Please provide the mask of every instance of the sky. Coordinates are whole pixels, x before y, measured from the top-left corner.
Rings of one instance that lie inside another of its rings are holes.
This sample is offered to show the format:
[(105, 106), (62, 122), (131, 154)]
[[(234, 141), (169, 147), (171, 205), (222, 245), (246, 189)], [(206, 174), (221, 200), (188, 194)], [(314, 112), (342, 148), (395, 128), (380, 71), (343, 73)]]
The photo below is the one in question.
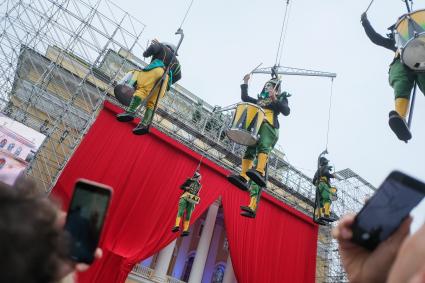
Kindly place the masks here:
[[(393, 109), (393, 92), (388, 83), (388, 67), (393, 57), (392, 52), (370, 42), (360, 23), (360, 16), (369, 4), (369, 0), (323, 0), (319, 1), (291, 0), (288, 20), (280, 65), (299, 68), (333, 72), (338, 74), (334, 81), (328, 143), (329, 158), (337, 171), (350, 168), (373, 185), (377, 187), (392, 170), (399, 170), (425, 181), (424, 161), (425, 157), (425, 100), (422, 93), (418, 92), (412, 124), (413, 139), (407, 144), (398, 140), (388, 127), (388, 112)], [(265, 68), (275, 64), (282, 22), (287, 1), (279, 0), (217, 0), (211, 1), (195, 0), (183, 26), (185, 37), (179, 52), (183, 78), (179, 83), (193, 93), (213, 105), (227, 106), (240, 101), (240, 86), (244, 75), (261, 62)], [(278, 142), (286, 155), (286, 160), (311, 178), (316, 168), (317, 156), (326, 148), (328, 115), (331, 90), (331, 79), (325, 78), (283, 76), (283, 89), (293, 94), (290, 99), (291, 115), (287, 117), (280, 117), (280, 137)], [(191, 0), (167, 1), (138, 0), (136, 6), (131, 0), (115, 0), (117, 4), (147, 25), (142, 37), (142, 45), (152, 38), (177, 43), (179, 38), (174, 33), (181, 23)], [(375, 0), (368, 13), (369, 20), (378, 32), (385, 34), (387, 30), (406, 9), (404, 2), (397, 0)], [(250, 95), (255, 97), (269, 76), (259, 74), (253, 76), (249, 86)], [(425, 9), (425, 3), (415, 0), (414, 9)]]

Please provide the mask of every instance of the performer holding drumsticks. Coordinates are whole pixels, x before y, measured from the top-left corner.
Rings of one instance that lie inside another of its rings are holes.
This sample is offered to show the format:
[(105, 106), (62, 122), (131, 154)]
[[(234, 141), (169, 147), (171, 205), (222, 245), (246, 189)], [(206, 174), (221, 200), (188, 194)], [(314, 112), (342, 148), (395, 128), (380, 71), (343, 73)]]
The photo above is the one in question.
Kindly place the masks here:
[(377, 33), (373, 28), (368, 19), (365, 11), (361, 16), (361, 22), (367, 35), (372, 42), (387, 49), (391, 50), (396, 53), (390, 66), (389, 73), (389, 83), (394, 90), (395, 102), (395, 111), (391, 111), (389, 114), (389, 126), (399, 139), (407, 142), (412, 136), (407, 123), (406, 122), (406, 118), (409, 106), (411, 92), (416, 82), (423, 93), (425, 93), (425, 73), (416, 72), (403, 63), (401, 59), (401, 51), (404, 46), (398, 46), (402, 44), (398, 42), (397, 43), (395, 37), (397, 24), (389, 27), (390, 33), (385, 37)]
[[(241, 86), (241, 97), (242, 101), (255, 104), (261, 107), (265, 113), (265, 118), (262, 123), (258, 132), (259, 136), (258, 140), (254, 145), (248, 146), (242, 160), (242, 169), (240, 175), (234, 174), (228, 176), (228, 180), (233, 184), (245, 191), (249, 189), (249, 178), (260, 187), (266, 187), (265, 170), (269, 155), (278, 140), (279, 132), (279, 127), (278, 116), (281, 112), (285, 116), (289, 116), (290, 110), (287, 97), (291, 95), (286, 92), (280, 93), (281, 81), (274, 75), (271, 80), (267, 81), (257, 99), (248, 96), (248, 83), (252, 74), (246, 74), (243, 80), (244, 82)], [(251, 202), (250, 207), (256, 206), (257, 196), (251, 196)], [(252, 168), (256, 158), (257, 164), (255, 169)]]

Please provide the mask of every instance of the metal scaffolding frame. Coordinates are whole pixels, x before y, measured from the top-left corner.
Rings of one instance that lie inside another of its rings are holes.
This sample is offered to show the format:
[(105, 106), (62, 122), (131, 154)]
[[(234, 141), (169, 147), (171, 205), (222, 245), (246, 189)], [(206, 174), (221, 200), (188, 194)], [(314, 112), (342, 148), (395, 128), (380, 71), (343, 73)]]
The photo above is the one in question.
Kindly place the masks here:
[[(118, 7), (109, 0), (46, 0), (40, 1), (16, 0), (0, 2), (0, 106), (2, 113), (44, 134), (46, 138), (30, 164), (27, 173), (37, 179), (48, 192), (52, 187), (77, 146), (95, 119), (105, 99), (118, 104), (112, 94), (112, 83), (122, 77), (128, 70), (142, 67), (145, 63), (133, 54), (142, 54), (144, 45), (139, 43), (145, 25)], [(241, 157), (245, 148), (229, 140), (225, 133), (231, 123), (233, 113), (215, 112), (213, 106), (179, 85), (175, 85), (161, 101), (154, 122), (154, 126), (214, 162), (232, 171), (238, 171)], [(270, 181), (266, 192), (309, 216), (312, 216), (315, 188), (309, 177), (286, 161), (283, 149), (276, 145), (269, 159)], [(364, 199), (373, 194), (375, 188), (348, 168), (335, 173), (338, 179), (334, 183), (338, 190), (339, 200), (333, 204), (333, 211), (338, 217), (349, 211), (358, 211), (363, 204)], [(321, 227), (319, 235), (317, 271), (317, 282), (346, 282), (335, 243), (330, 237), (330, 227)], [(287, 72), (310, 71), (292, 68)]]

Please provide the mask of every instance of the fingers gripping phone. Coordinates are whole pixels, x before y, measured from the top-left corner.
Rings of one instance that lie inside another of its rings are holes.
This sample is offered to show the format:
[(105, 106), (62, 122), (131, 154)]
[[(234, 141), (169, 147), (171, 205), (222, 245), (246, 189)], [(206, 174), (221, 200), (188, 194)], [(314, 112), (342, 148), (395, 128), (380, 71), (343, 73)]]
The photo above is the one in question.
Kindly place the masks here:
[(352, 226), (353, 236), (352, 241), (370, 250), (375, 249), (380, 243), (388, 238), (400, 225), (404, 219), (408, 217), (412, 209), (420, 203), (425, 196), (425, 184), (417, 180), (398, 171), (393, 171), (385, 180), (373, 197), (369, 199), (361, 210), (357, 215)]
[(67, 215), (65, 226), (65, 230), (69, 232), (71, 240), (70, 255), (71, 259), (77, 262), (92, 263), (94, 259), (94, 254), (98, 244), (112, 194), (112, 188), (106, 185), (83, 179), (78, 179), (75, 185), (73, 194)]

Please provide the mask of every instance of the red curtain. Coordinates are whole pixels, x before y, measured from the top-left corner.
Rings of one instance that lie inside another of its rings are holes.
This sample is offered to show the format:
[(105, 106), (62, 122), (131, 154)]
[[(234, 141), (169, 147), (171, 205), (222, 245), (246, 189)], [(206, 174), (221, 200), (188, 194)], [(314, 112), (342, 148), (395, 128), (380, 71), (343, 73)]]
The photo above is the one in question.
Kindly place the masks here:
[(246, 205), (250, 202), (247, 194), (235, 189), (231, 191), (225, 191), (222, 200), (226, 231), (229, 244), (232, 263), (237, 280), (241, 283), (276, 282), (276, 283), (287, 282), (311, 283), (315, 282), (317, 237), (317, 226), (309, 218), (290, 207), (263, 193), (255, 219), (239, 216), (240, 205)]
[[(53, 190), (53, 195), (63, 200), (64, 210), (68, 206), (73, 186), (77, 178), (86, 178), (110, 185), (115, 190), (100, 245), (104, 251), (104, 257), (93, 265), (90, 270), (79, 276), (79, 282), (101, 283), (124, 282), (128, 273), (135, 264), (159, 251), (178, 236), (171, 232), (177, 211), (177, 205), (181, 192), (179, 186), (188, 177), (192, 175), (199, 161), (200, 156), (176, 141), (156, 130), (151, 128), (151, 134), (143, 136), (133, 135), (131, 131), (136, 123), (118, 123), (114, 115), (122, 110), (116, 106), (106, 102), (97, 119), (66, 166)], [(261, 203), (256, 220), (243, 218), (239, 214), (239, 205), (248, 203), (248, 196), (228, 183), (225, 177), (229, 172), (204, 158), (201, 170), (203, 187), (200, 194), (201, 201), (193, 213), (192, 224), (208, 208), (211, 203), (221, 196), (225, 215), (225, 222), (234, 269), (239, 282), (314, 282), (317, 228), (304, 216), (293, 209), (282, 205), (267, 195)]]

